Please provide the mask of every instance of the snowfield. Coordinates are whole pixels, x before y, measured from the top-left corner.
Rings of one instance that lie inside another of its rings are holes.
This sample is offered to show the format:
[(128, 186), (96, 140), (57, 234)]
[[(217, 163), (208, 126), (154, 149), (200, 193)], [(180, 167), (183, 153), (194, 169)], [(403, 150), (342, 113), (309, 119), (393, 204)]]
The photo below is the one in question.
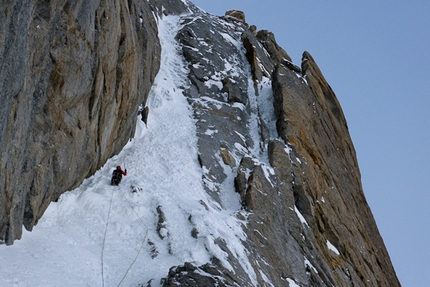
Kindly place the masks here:
[[(159, 35), (162, 46), (161, 67), (149, 96), (148, 103), (150, 110), (147, 127), (138, 117), (135, 137), (127, 144), (121, 153), (113, 157), (93, 176), (85, 180), (79, 188), (63, 194), (57, 203), (52, 203), (32, 232), (24, 231), (22, 239), (10, 246), (0, 245), (0, 286), (136, 286), (151, 281), (152, 286), (159, 286), (161, 278), (166, 276), (170, 267), (189, 261), (199, 265), (209, 262), (212, 256), (216, 256), (226, 268), (231, 268), (227, 260), (227, 254), (214, 242), (217, 237), (224, 238), (229, 248), (255, 283), (255, 274), (248, 260), (241, 241), (245, 240), (241, 225), (246, 223), (239, 220), (236, 213), (240, 211), (239, 195), (232, 189), (223, 191), (221, 195), (224, 206), (220, 206), (205, 192), (202, 181), (203, 171), (198, 163), (196, 131), (192, 113), (180, 87), (187, 85), (186, 78), (188, 71), (178, 51), (178, 47), (174, 37), (179, 28), (179, 16), (169, 16), (159, 20)], [(118, 164), (127, 169), (128, 175), (124, 177), (119, 187), (110, 186), (110, 177), (113, 170)]]

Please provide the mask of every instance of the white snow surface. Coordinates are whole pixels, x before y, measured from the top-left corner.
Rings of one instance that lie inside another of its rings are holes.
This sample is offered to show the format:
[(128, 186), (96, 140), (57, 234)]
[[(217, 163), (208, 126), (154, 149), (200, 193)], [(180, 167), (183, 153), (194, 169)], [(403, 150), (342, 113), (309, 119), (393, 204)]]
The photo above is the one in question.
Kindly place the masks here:
[[(221, 201), (230, 203), (222, 206), (210, 198), (203, 188), (202, 177), (203, 172), (197, 160), (197, 142), (195, 125), (190, 108), (179, 87), (187, 85), (186, 78), (188, 72), (178, 50), (174, 36), (179, 28), (179, 16), (169, 16), (159, 20), (159, 35), (162, 46), (161, 66), (148, 100), (150, 111), (147, 126), (137, 118), (136, 135), (120, 153), (112, 158), (92, 176), (84, 181), (79, 188), (64, 193), (57, 202), (51, 204), (32, 232), (24, 231), (22, 239), (17, 241), (11, 246), (0, 245), (0, 286), (136, 286), (151, 281), (152, 286), (159, 286), (161, 278), (166, 276), (170, 267), (188, 261), (199, 265), (209, 262), (212, 256), (216, 256), (226, 268), (231, 269), (226, 254), (215, 242), (215, 238), (224, 238), (227, 245), (254, 282), (256, 277), (241, 241), (246, 239), (241, 227), (243, 223), (237, 217), (239, 198), (233, 190), (223, 192)], [(110, 175), (117, 164), (127, 168), (128, 173), (118, 187), (110, 186)], [(158, 205), (166, 215), (163, 228), (157, 234)], [(194, 227), (198, 232), (197, 239), (190, 235)]]
[(302, 224), (306, 226), (310, 226), (309, 225), (304, 217), (298, 209), (297, 206), (294, 206), (294, 210), (296, 213)]
[(329, 250), (333, 251), (336, 255), (340, 255), (340, 253), (338, 249), (328, 240), (327, 241), (327, 246)]
[(289, 278), (287, 278), (287, 279), (289, 286), (290, 287), (300, 287), (295, 281)]

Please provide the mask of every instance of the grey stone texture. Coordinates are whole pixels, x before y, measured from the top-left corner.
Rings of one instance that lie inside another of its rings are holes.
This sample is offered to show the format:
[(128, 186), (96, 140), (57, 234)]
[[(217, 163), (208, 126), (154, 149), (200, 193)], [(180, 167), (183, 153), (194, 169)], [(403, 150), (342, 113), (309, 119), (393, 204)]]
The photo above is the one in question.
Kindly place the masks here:
[(98, 1), (94, 0), (82, 1), (3, 1), (0, 10), (0, 95), (2, 103), (0, 109), (0, 240), (9, 244), (21, 237), (23, 224), (29, 231), (35, 225), (51, 201), (56, 200), (64, 192), (77, 186), (106, 162), (108, 158), (119, 152), (133, 134), (138, 107), (144, 103), (158, 69), (160, 49), (155, 19), (146, 1)]
[[(205, 171), (204, 178), (208, 193), (222, 205), (219, 192), (227, 178), (226, 167), (235, 173), (234, 188), (240, 195), (243, 208), (248, 212), (247, 223), (243, 227), (247, 239), (244, 243), (249, 253), (248, 257), (255, 271), (258, 286), (269, 286), (269, 281), (275, 286), (288, 286), (288, 279), (293, 279), (300, 286), (400, 286), (362, 190), (359, 171), (354, 148), (340, 104), (311, 55), (304, 51), (301, 67), (293, 64), (290, 57), (277, 43), (273, 34), (267, 30), (259, 31), (253, 25), (249, 30), (244, 14), (237, 11), (227, 11), (226, 16), (218, 17), (202, 13), (182, 17), (182, 27), (177, 36), (185, 59), (188, 63), (190, 85), (185, 94), (193, 109), (197, 127), (199, 161)], [(193, 286), (188, 282), (200, 282), (202, 272), (189, 272), (203, 267), (187, 264), (172, 268), (163, 286)], [(265, 78), (272, 80), (272, 100), (276, 129), (274, 134), (259, 111), (264, 108), (259, 100), (259, 83)], [(206, 286), (251, 286), (252, 281), (236, 262), (234, 256), (230, 256), (235, 275), (235, 282), (215, 280), (220, 274), (207, 274)], [(225, 269), (214, 257), (211, 264), (221, 270)], [(211, 84), (213, 80), (222, 80), (222, 87)], [(249, 96), (252, 92), (258, 96), (255, 104)], [(223, 250), (230, 253), (220, 238), (219, 243)], [(269, 163), (262, 163), (258, 159), (266, 156)], [(257, 128), (251, 123), (258, 122)], [(248, 83), (251, 76), (253, 83)]]

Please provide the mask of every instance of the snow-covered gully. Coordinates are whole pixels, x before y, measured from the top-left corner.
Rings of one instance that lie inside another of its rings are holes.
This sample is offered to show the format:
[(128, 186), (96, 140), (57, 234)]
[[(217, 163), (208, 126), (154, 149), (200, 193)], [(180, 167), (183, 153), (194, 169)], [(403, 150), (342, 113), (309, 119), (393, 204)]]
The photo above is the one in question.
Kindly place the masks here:
[[(180, 17), (170, 16), (159, 20), (159, 34), (162, 47), (161, 67), (147, 101), (151, 111), (147, 126), (137, 118), (136, 134), (119, 155), (112, 158), (93, 176), (85, 180), (80, 187), (61, 196), (58, 202), (51, 204), (43, 217), (32, 232), (25, 232), (22, 240), (17, 241), (12, 247), (0, 246), (1, 261), (0, 265), (0, 286), (135, 286), (151, 281), (152, 286), (158, 286), (162, 277), (166, 276), (170, 267), (187, 261), (202, 264), (209, 262), (212, 256), (216, 256), (228, 268), (227, 255), (213, 241), (219, 237), (224, 238), (228, 246), (252, 277), (253, 272), (241, 242), (244, 238), (241, 223), (235, 215), (236, 209), (229, 210), (213, 201), (202, 186), (202, 171), (197, 159), (197, 143), (195, 125), (190, 108), (180, 88), (185, 85), (187, 72), (174, 37), (178, 29)], [(118, 188), (110, 186), (110, 175), (116, 165), (121, 165), (129, 171)], [(231, 191), (231, 201), (238, 201), (238, 195)], [(198, 235), (192, 236), (192, 230), (198, 230)]]

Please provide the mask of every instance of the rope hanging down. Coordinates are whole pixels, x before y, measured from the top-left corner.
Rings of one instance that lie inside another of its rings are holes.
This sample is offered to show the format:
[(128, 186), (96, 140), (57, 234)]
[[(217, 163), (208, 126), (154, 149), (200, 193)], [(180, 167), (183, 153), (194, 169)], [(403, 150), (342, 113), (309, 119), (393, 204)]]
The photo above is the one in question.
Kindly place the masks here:
[(136, 261), (143, 247), (148, 235), (148, 228), (141, 218), (135, 210), (131, 204), (126, 197), (122, 189), (120, 189), (124, 198), (127, 202), (137, 217), (141, 222), (143, 226), (144, 226), (146, 230), (145, 235), (143, 238), (142, 243), (133, 261), (130, 265), (123, 277), (118, 285), (119, 286), (121, 285), (128, 274), (128, 273)]
[(102, 247), (101, 258), (101, 270), (102, 282), (102, 286), (104, 287), (104, 255), (105, 241), (108, 228), (109, 221), (111, 209), (113, 198), (114, 193), (112, 191), (112, 194), (110, 202), (108, 214), (106, 224), (103, 241)]
[[(145, 228), (146, 229), (145, 236), (143, 237), (141, 245), (133, 261), (128, 268), (125, 273), (121, 280), (117, 286), (120, 286), (123, 282), (128, 274), (128, 273), (137, 260), (140, 254), (148, 235), (148, 228), (142, 219), (135, 210), (129, 201), (126, 197), (122, 189), (118, 187), (126, 201), (140, 221)], [(102, 247), (101, 260), (101, 265), (102, 286), (104, 287), (105, 284), (104, 279), (104, 253), (106, 236), (108, 228), (109, 221), (113, 199), (113, 196), (114, 192), (112, 192), (109, 208), (104, 235)]]

